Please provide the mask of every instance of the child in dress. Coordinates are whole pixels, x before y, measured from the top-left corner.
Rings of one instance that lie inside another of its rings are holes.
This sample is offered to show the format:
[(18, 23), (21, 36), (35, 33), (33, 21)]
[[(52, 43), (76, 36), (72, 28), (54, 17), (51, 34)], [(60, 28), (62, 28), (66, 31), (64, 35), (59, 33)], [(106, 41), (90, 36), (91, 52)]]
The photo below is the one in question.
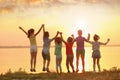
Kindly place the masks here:
[(29, 29), (27, 33), (22, 27), (19, 27), (19, 29), (21, 29), (28, 37), (30, 41), (30, 46), (31, 60), (30, 61), (31, 67), (30, 71), (32, 72), (36, 72), (35, 68), (36, 66), (36, 60), (37, 52), (37, 48), (36, 37), (44, 26), (44, 25), (43, 23), (41, 27), (36, 34), (35, 32), (34, 34), (34, 29)]
[(58, 74), (59, 72), (58, 67), (60, 70), (60, 75), (62, 73), (62, 69), (61, 65), (62, 59), (62, 41), (61, 37), (57, 37), (56, 39), (55, 37), (55, 49), (56, 61), (56, 70)]
[(62, 33), (60, 33), (63, 43), (66, 45), (66, 64), (68, 72), (69, 73), (70, 73), (69, 66), (70, 65), (72, 69), (73, 72), (76, 72), (74, 70), (73, 61), (74, 57), (72, 48), (74, 43), (74, 39), (72, 37), (68, 37), (67, 41), (64, 40), (62, 36)]
[(99, 36), (95, 34), (93, 38), (95, 40), (93, 41), (89, 41), (90, 44), (92, 44), (92, 48), (93, 52), (92, 51), (93, 64), (93, 71), (96, 72), (95, 68), (96, 62), (98, 67), (99, 72), (101, 72), (100, 65), (100, 60), (101, 56), (100, 51), (100, 45), (105, 45), (111, 40), (109, 39), (104, 43), (97, 41), (101, 38)]
[[(43, 27), (43, 43), (44, 41), (43, 46), (42, 54), (43, 60), (43, 69), (41, 70), (45, 71), (50, 72), (49, 70), (50, 58), (50, 50), (49, 52), (50, 48), (50, 44), (57, 36), (59, 32), (57, 32), (56, 36), (51, 39), (49, 39), (49, 32), (47, 31), (45, 31), (45, 27)], [(47, 62), (47, 66), (45, 68), (46, 60)]]

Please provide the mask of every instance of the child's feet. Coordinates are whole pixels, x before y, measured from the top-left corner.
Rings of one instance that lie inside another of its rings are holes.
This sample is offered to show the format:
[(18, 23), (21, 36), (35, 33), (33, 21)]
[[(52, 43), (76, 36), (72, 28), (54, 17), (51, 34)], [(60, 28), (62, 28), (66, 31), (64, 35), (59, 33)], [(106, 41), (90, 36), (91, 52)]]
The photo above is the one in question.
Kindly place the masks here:
[(93, 73), (96, 73), (96, 70), (93, 70)]
[(82, 72), (83, 73), (86, 71), (83, 69)]
[(100, 68), (99, 71), (100, 72), (101, 72)]
[(31, 72), (33, 72), (33, 69), (30, 69)]
[(60, 75), (62, 75), (62, 72), (60, 72)]
[(76, 70), (77, 74), (79, 71), (77, 68)]
[(34, 70), (33, 68), (33, 72), (36, 72), (35, 68)]
[(69, 69), (68, 72), (69, 73), (70, 73)]
[(45, 67), (43, 67), (42, 71), (45, 71)]
[(30, 69), (31, 72), (36, 72), (36, 70), (34, 69)]
[(73, 74), (75, 71), (76, 70), (73, 70)]
[(48, 72), (50, 72), (48, 67), (46, 70)]

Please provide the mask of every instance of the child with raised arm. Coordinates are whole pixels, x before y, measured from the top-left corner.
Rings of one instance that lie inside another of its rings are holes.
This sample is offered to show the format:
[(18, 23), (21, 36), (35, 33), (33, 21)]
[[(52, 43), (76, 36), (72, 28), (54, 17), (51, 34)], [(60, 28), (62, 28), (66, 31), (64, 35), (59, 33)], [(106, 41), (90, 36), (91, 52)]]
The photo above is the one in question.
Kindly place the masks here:
[(36, 34), (35, 32), (34, 34), (34, 29), (32, 29), (32, 28), (27, 31), (29, 32), (27, 32), (21, 27), (18, 28), (20, 29), (26, 34), (30, 41), (30, 49), (31, 57), (30, 61), (31, 67), (30, 71), (32, 72), (36, 72), (36, 68), (35, 70), (36, 66), (36, 60), (37, 52), (37, 48), (36, 37), (39, 33), (43, 27), (44, 25), (43, 23), (42, 25)]
[(79, 64), (79, 58), (81, 55), (82, 65), (82, 69), (83, 67), (82, 71), (83, 72), (85, 72), (85, 68), (84, 67), (85, 67), (85, 63), (84, 60), (85, 54), (84, 43), (85, 41), (88, 42), (90, 37), (88, 33), (88, 38), (86, 40), (86, 38), (82, 36), (82, 30), (78, 30), (78, 36), (75, 40), (77, 45), (76, 52), (76, 72), (80, 71), (79, 70), (78, 68)]
[[(47, 31), (45, 31), (45, 27), (43, 27), (43, 43), (44, 41), (43, 46), (42, 54), (43, 60), (43, 69), (41, 70), (45, 71), (50, 72), (49, 70), (50, 58), (50, 50), (49, 52), (50, 48), (50, 43), (57, 37), (59, 32), (57, 32), (56, 36), (51, 39), (49, 39), (49, 32)], [(47, 60), (47, 66), (45, 68), (46, 62)]]
[[(58, 74), (59, 72), (60, 71), (60, 75), (62, 73), (62, 69), (61, 65), (62, 59), (62, 41), (61, 37), (56, 37), (55, 40), (55, 49), (56, 61), (56, 70)], [(60, 69), (60, 70), (59, 70), (59, 69)]]
[(90, 44), (92, 44), (92, 48), (93, 52), (92, 51), (93, 64), (93, 71), (96, 72), (95, 68), (96, 62), (98, 67), (99, 72), (101, 72), (100, 65), (100, 60), (101, 56), (100, 51), (100, 45), (105, 45), (111, 40), (109, 39), (104, 43), (97, 41), (101, 38), (99, 36), (95, 34), (93, 38), (95, 40), (93, 41), (89, 41)]
[(60, 33), (62, 40), (66, 47), (66, 65), (68, 72), (69, 73), (70, 73), (69, 66), (70, 65), (72, 69), (73, 72), (76, 72), (74, 70), (73, 61), (74, 57), (72, 48), (74, 43), (74, 39), (72, 37), (68, 37), (67, 41), (64, 40), (62, 36), (62, 33)]

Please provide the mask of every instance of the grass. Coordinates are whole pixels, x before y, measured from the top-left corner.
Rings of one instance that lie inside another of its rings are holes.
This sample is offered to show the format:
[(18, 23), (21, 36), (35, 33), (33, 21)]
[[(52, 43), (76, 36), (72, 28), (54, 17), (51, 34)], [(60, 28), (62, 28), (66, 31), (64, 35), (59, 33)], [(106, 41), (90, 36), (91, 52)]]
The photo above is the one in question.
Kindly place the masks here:
[(35, 74), (31, 73), (28, 73), (24, 71), (20, 71), (20, 70), (16, 72), (11, 72), (10, 69), (7, 73), (3, 74), (0, 75), (0, 80), (120, 80), (120, 70), (118, 69), (116, 70), (108, 70), (110, 71), (104, 70), (103, 72), (99, 73), (88, 72), (82, 73), (62, 73), (61, 75), (54, 72), (50, 73), (33, 73)]

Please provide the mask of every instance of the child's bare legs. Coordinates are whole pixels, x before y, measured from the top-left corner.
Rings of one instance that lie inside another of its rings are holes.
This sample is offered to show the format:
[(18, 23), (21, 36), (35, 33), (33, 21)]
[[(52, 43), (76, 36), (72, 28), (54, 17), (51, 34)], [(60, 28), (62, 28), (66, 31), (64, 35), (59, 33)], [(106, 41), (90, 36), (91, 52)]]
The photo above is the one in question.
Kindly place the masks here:
[(43, 60), (43, 71), (45, 71), (45, 68), (46, 60)]
[(59, 67), (57, 56), (56, 59), (56, 70), (58, 74), (58, 65)]
[[(31, 53), (31, 59), (30, 64), (31, 62), (31, 67), (30, 71), (35, 71), (36, 63), (36, 53)], [(33, 67), (34, 64), (34, 69)]]
[(75, 56), (77, 57), (76, 60), (76, 72), (80, 71), (78, 70), (79, 60), (79, 56)]
[(32, 71), (33, 67), (33, 53), (31, 53), (31, 58), (30, 63), (31, 67), (30, 71)]
[(46, 68), (47, 72), (50, 72), (49, 69), (50, 60), (48, 60), (47, 63), (47, 70)]
[(61, 66), (62, 58), (60, 58), (59, 61), (60, 73), (62, 73), (62, 67)]
[(66, 66), (69, 74), (70, 71), (69, 70), (69, 62), (68, 57), (66, 61)]
[(62, 73), (62, 67), (61, 66), (62, 58), (56, 58), (56, 69), (58, 74), (58, 68), (60, 68), (60, 73)]
[(96, 58), (93, 58), (93, 71), (96, 72), (95, 68)]
[[(46, 53), (42, 52), (43, 60), (43, 71), (45, 71), (49, 72), (49, 68), (50, 60), (50, 55), (48, 54), (44, 54)], [(46, 60), (47, 62), (47, 68), (45, 68)]]
[(75, 71), (74, 70), (73, 61), (70, 61), (70, 65), (73, 71), (74, 73)]
[(51, 71), (49, 71), (50, 59), (50, 53), (46, 55), (47, 64), (47, 68), (46, 71), (49, 72)]
[(76, 72), (74, 71), (73, 60), (73, 56), (71, 56), (70, 63), (71, 69), (72, 67), (73, 72)]
[(37, 53), (35, 51), (34, 55), (33, 60), (34, 58), (34, 70), (33, 68), (34, 72), (36, 72), (35, 67), (36, 69), (36, 59)]
[(84, 60), (84, 56), (85, 55), (81, 54), (82, 65), (83, 69), (82, 72), (85, 72), (85, 68), (83, 67), (85, 67), (84, 64), (85, 64)]
[(99, 61), (100, 61), (100, 58), (97, 58), (97, 64), (99, 72), (101, 72)]

